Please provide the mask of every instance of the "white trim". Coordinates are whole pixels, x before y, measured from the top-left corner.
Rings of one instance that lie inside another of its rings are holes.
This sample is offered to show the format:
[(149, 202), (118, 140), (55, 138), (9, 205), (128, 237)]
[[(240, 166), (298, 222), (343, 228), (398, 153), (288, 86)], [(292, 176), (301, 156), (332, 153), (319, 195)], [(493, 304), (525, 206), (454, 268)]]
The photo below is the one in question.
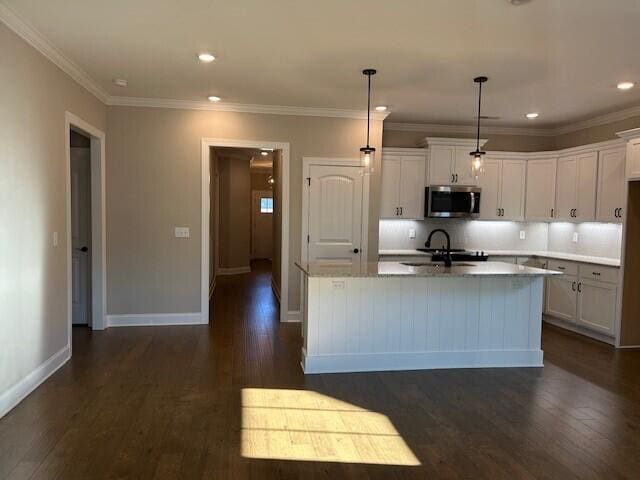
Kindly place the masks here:
[(71, 196), (70, 129), (77, 129), (89, 136), (91, 141), (91, 233), (92, 237), (91, 260), (92, 330), (101, 330), (106, 329), (106, 311), (107, 301), (106, 278), (106, 188), (105, 184), (106, 174), (105, 166), (106, 158), (105, 148), (106, 142), (105, 133), (66, 110), (64, 123), (65, 147), (66, 210), (67, 274), (67, 298), (68, 342), (71, 350), (72, 310), (72, 269)]
[(627, 141), (640, 137), (640, 128), (633, 128), (635, 129), (624, 130), (626, 131), (617, 132), (616, 135)]
[(125, 314), (107, 315), (108, 327), (152, 326), (188, 325), (197, 325), (202, 324), (200, 311), (193, 313), (171, 313), (149, 314)]
[[(276, 115), (297, 116), (367, 119), (367, 111), (359, 110), (314, 107), (305, 107), (255, 104), (225, 103), (226, 102), (215, 103), (203, 101), (151, 98), (129, 97), (109, 97), (107, 105), (116, 106), (158, 108), (200, 110)], [(383, 121), (390, 113), (371, 112), (371, 119)]]
[(102, 87), (77, 65), (68, 58), (59, 50), (36, 29), (24, 19), (11, 7), (0, 0), (0, 20), (15, 33), (43, 55), (54, 64), (103, 103), (107, 103), (109, 95)]
[(527, 160), (532, 159), (556, 158), (562, 156), (574, 155), (594, 151), (602, 151), (624, 147), (625, 141), (621, 139), (610, 140), (556, 150), (525, 152), (495, 151), (488, 150), (486, 155), (492, 158), (518, 159)]
[(620, 346), (616, 346), (616, 348), (621, 349), (640, 349), (640, 344), (638, 345)]
[(251, 271), (250, 266), (241, 266), (239, 267), (218, 267), (216, 274), (218, 276), (224, 276), (242, 274), (250, 273)]
[[(436, 137), (429, 136), (424, 138), (419, 144), (420, 147), (428, 148), (433, 145), (457, 146), (466, 147), (475, 147), (478, 141), (474, 138), (458, 138)], [(483, 147), (488, 140), (486, 139), (479, 139), (479, 146)]]
[(545, 314), (543, 316), (543, 321), (551, 325), (579, 334), (610, 345), (615, 346), (615, 341), (614, 337), (603, 334), (587, 328), (584, 328), (579, 325)]
[(640, 116), (640, 106), (636, 106), (602, 115), (597, 115), (584, 120), (573, 122), (554, 128), (553, 132), (556, 136), (593, 127), (604, 125), (624, 120), (638, 116)]
[(0, 419), (14, 408), (26, 397), (45, 381), (71, 358), (71, 350), (68, 344), (45, 361), (20, 380), (19, 382), (0, 395)]
[[(289, 226), (290, 204), (290, 144), (286, 142), (278, 142), (243, 140), (232, 139), (202, 138), (201, 143), (201, 181), (202, 222), (201, 287), (201, 305), (202, 323), (209, 323), (209, 301), (208, 297), (209, 283), (209, 248), (210, 222), (209, 215), (210, 203), (209, 190), (210, 186), (209, 177), (210, 147), (267, 148), (281, 151), (282, 171), (282, 189), (281, 268), (281, 301), (280, 322), (286, 321), (286, 311), (288, 307), (289, 265)], [(220, 268), (215, 274), (220, 275)]]
[(302, 312), (299, 310), (290, 310), (288, 311), (287, 312), (286, 317), (284, 321), (290, 323), (298, 323), (302, 321)]
[(271, 279), (271, 284), (272, 290), (279, 304), (280, 304), (281, 300), (280, 299), (280, 290), (276, 283), (274, 277), (273, 279), (273, 275)]
[(305, 374), (348, 372), (411, 370), (461, 368), (527, 367), (543, 367), (543, 350), (518, 350), (496, 351), (489, 350), (467, 351), (388, 353), (339, 354), (333, 355), (321, 355), (309, 356), (303, 347), (301, 366)]
[[(449, 134), (476, 134), (477, 126), (467, 125), (426, 124), (388, 122), (384, 124), (384, 129), (392, 131), (402, 131)], [(482, 134), (507, 135), (540, 136), (554, 136), (553, 130), (541, 128), (513, 127), (482, 126)]]
[(427, 155), (428, 149), (423, 147), (418, 148), (402, 147), (383, 147), (382, 152), (383, 156), (386, 155), (404, 155), (419, 156), (424, 157)]

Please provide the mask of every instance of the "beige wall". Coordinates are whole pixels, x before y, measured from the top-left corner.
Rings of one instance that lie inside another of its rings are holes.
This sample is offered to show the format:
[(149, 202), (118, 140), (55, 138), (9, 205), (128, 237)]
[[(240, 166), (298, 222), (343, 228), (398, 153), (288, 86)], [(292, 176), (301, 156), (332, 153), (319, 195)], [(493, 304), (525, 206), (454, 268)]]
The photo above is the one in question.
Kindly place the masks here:
[(272, 189), (272, 186), (268, 182), (268, 178), (272, 173), (270, 172), (266, 173), (251, 171), (251, 190), (268, 191)]
[[(300, 258), (301, 230), (302, 156), (357, 158), (364, 139), (366, 121), (340, 118), (305, 117), (155, 108), (108, 107), (107, 174), (108, 312), (112, 314), (127, 313), (175, 313), (200, 311), (200, 292), (201, 198), (200, 187), (201, 139), (206, 137), (285, 142), (290, 142), (290, 161), (289, 310), (299, 310), (300, 276), (293, 262)], [(372, 259), (377, 255), (379, 195), (379, 167), (372, 177), (370, 209), (369, 253)], [(173, 239), (175, 225), (191, 226), (191, 239)], [(372, 137), (374, 146), (381, 148), (381, 122), (375, 122)]]
[(219, 161), (220, 201), (220, 223), (219, 227), (220, 249), (220, 268), (229, 268), (248, 267), (250, 263), (250, 227), (251, 223), (250, 200), (251, 180), (248, 160), (220, 157)]
[[(490, 135), (482, 135), (482, 137), (489, 139), (484, 148), (491, 150), (502, 151), (519, 151), (524, 152), (549, 150), (554, 148), (554, 138), (542, 136)], [(475, 138), (474, 134), (447, 134), (426, 132), (398, 131), (385, 129), (383, 135), (383, 147), (411, 147), (415, 148), (426, 137), (469, 138)]]
[(622, 131), (640, 127), (640, 116), (604, 125), (584, 129), (558, 136), (554, 138), (555, 143), (554, 148), (559, 149), (566, 148), (615, 139), (619, 139), (616, 133)]
[[(65, 111), (70, 111), (104, 132), (106, 124), (106, 108), (99, 101), (0, 22), (0, 339), (0, 396), (53, 355), (67, 346), (67, 292), (66, 179), (65, 143), (69, 133), (65, 131)], [(52, 244), (53, 231), (59, 232), (59, 246), (54, 248)]]

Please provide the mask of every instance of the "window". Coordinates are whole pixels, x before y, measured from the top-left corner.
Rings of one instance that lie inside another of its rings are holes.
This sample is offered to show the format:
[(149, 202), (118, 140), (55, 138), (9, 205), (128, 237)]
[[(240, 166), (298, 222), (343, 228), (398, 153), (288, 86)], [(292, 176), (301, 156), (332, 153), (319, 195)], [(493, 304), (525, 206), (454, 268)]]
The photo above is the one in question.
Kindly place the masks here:
[(273, 198), (269, 197), (264, 197), (260, 198), (260, 213), (268, 214), (272, 214), (273, 212)]

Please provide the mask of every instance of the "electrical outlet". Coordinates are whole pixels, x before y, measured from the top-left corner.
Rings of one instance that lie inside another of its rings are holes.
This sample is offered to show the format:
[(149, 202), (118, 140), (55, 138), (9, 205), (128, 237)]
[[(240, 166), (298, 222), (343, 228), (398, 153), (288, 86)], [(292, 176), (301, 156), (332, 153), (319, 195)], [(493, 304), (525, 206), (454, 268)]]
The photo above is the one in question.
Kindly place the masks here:
[(574, 243), (578, 243), (579, 239), (579, 235), (578, 232), (574, 232), (573, 234), (573, 238), (572, 239)]
[(411, 239), (415, 239), (416, 237), (416, 230), (412, 228), (410, 229), (409, 230), (409, 238)]
[(526, 238), (526, 232), (523, 230), (522, 229), (519, 233), (519, 236), (520, 240), (525, 240)]
[(175, 238), (189, 238), (190, 236), (190, 228), (188, 227), (175, 227), (174, 230), (174, 234)]
[(337, 281), (332, 281), (332, 288), (335, 290), (344, 290), (345, 288), (345, 281), (341, 280)]

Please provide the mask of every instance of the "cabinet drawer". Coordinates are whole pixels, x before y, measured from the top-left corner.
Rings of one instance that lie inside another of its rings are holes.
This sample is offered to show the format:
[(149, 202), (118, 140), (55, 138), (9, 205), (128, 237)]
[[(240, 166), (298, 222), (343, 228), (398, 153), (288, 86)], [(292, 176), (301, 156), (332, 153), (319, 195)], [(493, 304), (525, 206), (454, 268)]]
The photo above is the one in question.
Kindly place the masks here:
[(548, 269), (562, 272), (563, 273), (569, 275), (578, 276), (578, 265), (574, 263), (570, 262), (563, 261), (550, 259), (548, 261)]
[(619, 270), (615, 268), (603, 266), (586, 264), (581, 264), (579, 268), (580, 278), (612, 283), (618, 283)]

